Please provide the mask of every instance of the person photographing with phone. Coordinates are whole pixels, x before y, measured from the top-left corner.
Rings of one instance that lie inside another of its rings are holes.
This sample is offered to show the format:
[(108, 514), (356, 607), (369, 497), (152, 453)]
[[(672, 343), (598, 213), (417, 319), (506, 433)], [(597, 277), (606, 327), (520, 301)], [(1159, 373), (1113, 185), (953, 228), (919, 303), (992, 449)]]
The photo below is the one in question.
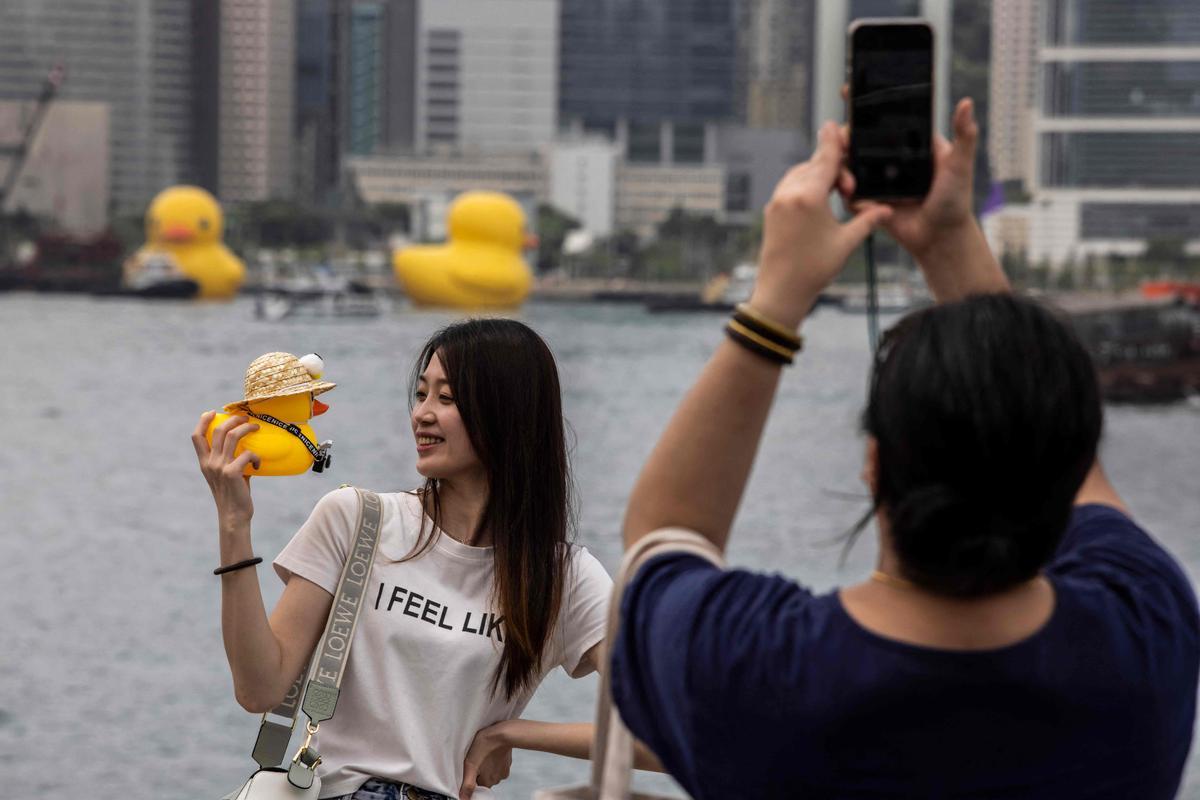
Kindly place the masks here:
[(626, 590), (611, 662), (613, 697), (627, 725), (693, 797), (806, 797), (1171, 798), (1177, 790), (1191, 741), (1200, 655), (1200, 623), (1191, 584), (1170, 555), (1135, 523), (1096, 461), (1103, 412), (1091, 361), (1067, 325), (1036, 303), (1013, 295), (972, 214), (973, 167), (978, 131), (969, 99), (953, 112), (954, 140), (932, 139), (933, 179), (923, 200), (908, 205), (854, 202), (855, 216), (842, 224), (828, 207), (834, 190), (851, 202), (860, 187), (847, 165), (848, 133), (826, 122), (811, 159), (787, 172), (767, 204), (756, 288), (655, 446), (632, 492), (623, 528), (626, 548), (660, 528), (688, 528), (724, 550), (785, 364), (803, 356), (799, 324), (857, 246), (882, 226), (916, 259), (939, 305), (907, 315), (885, 335), (875, 356), (863, 423), (866, 442), (863, 471), (879, 532), (879, 560), (871, 578), (820, 596), (782, 576), (721, 569), (694, 555), (664, 555), (645, 564)]

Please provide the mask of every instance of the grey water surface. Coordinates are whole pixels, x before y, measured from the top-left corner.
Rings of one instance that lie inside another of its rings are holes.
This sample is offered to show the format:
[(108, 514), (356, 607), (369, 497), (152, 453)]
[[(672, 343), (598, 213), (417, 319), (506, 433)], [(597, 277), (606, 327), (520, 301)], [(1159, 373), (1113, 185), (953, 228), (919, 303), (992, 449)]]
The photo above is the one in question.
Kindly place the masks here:
[[(12, 294), (0, 297), (0, 347), (5, 385), (0, 391), (0, 542), (0, 632), (0, 766), (6, 798), (73, 796), (183, 800), (220, 797), (248, 775), (258, 720), (235, 704), (220, 635), (215, 513), (188, 438), (200, 412), (241, 397), (243, 370), (264, 351), (321, 352), (337, 390), (322, 397), (332, 408), (313, 425), (321, 437), (335, 440), (333, 469), (324, 474), (254, 480), (256, 552), (269, 559), (283, 547), (320, 496), (344, 481), (386, 492), (418, 484), (407, 417), (406, 382), (415, 354), (430, 333), (453, 317), (401, 307), (375, 320), (255, 322), (250, 301), (203, 304)], [(869, 360), (864, 318), (821, 309), (806, 325), (807, 348), (784, 379), (733, 538), (730, 559), (737, 565), (779, 571), (822, 590), (864, 578), (875, 556), (871, 535), (864, 536), (841, 566), (838, 537), (867, 507), (859, 476), (863, 443), (857, 428)], [(580, 504), (579, 538), (612, 571), (620, 558), (619, 528), (625, 502), (638, 471), (669, 415), (722, 335), (719, 314), (651, 315), (631, 305), (532, 303), (517, 315), (546, 337), (560, 365)], [(1168, 545), (1193, 577), (1200, 573), (1200, 409), (1185, 404), (1167, 408), (1109, 408), (1104, 458), (1111, 476), (1142, 524)], [(525, 716), (566, 722), (592, 719), (595, 678), (573, 681), (559, 672), (544, 683)], [(511, 778), (497, 789), (501, 798), (528, 798), (534, 788), (585, 780), (586, 763), (518, 752)], [(269, 568), (258, 569), (268, 606), (283, 588)], [(1183, 796), (1200, 798), (1200, 775), (1193, 761)], [(650, 790), (672, 790), (669, 780), (651, 775), (636, 783)]]

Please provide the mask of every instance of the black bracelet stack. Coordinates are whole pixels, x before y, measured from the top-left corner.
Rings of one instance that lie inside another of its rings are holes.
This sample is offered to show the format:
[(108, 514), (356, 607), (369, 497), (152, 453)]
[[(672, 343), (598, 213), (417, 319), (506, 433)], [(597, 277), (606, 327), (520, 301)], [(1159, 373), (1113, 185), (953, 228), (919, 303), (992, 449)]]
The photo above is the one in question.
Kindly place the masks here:
[(254, 557), (236, 563), (219, 567), (213, 570), (213, 575), (220, 575), (231, 572), (262, 563), (263, 557)]
[(725, 330), (730, 339), (751, 352), (774, 363), (785, 365), (792, 365), (795, 353), (801, 350), (803, 345), (803, 337), (754, 309), (746, 303), (738, 304), (732, 319), (727, 323)]

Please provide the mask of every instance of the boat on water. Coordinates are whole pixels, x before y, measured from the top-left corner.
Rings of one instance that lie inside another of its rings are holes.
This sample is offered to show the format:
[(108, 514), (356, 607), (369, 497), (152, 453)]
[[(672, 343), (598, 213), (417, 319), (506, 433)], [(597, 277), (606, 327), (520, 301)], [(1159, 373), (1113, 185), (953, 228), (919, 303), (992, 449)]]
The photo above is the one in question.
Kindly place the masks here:
[[(901, 314), (930, 303), (931, 299), (927, 295), (916, 291), (907, 284), (888, 284), (879, 286), (876, 295), (876, 308), (880, 314)], [(855, 287), (841, 294), (836, 304), (839, 309), (846, 313), (865, 314), (870, 309), (868, 289)]]
[(258, 288), (255, 298), (255, 318), (267, 321), (277, 321), (296, 316), (331, 318), (365, 318), (380, 316), (390, 305), (384, 294), (361, 280), (349, 278), (334, 271), (329, 264), (320, 263), (295, 268), (287, 277), (270, 277)]
[(87, 293), (113, 292), (120, 288), (122, 245), (111, 233), (82, 237), (59, 233), (47, 233), (17, 247), (12, 259), (0, 265), (0, 291), (21, 291)]
[(1191, 283), (1197, 294), (1161, 292), (1154, 284), (1138, 296), (1109, 300), (1077, 300), (1063, 305), (1095, 363), (1102, 393), (1107, 401), (1119, 403), (1167, 403), (1200, 398), (1200, 285)]
[(191, 299), (197, 297), (201, 289), (197, 282), (183, 273), (171, 256), (165, 253), (153, 253), (137, 259), (137, 270), (125, 269), (121, 285), (117, 290), (101, 293), (152, 299)]
[(722, 273), (713, 278), (700, 293), (663, 294), (648, 296), (643, 301), (646, 309), (651, 312), (730, 312), (740, 303), (749, 300), (757, 273), (757, 267), (751, 264), (743, 263), (738, 265), (728, 274)]

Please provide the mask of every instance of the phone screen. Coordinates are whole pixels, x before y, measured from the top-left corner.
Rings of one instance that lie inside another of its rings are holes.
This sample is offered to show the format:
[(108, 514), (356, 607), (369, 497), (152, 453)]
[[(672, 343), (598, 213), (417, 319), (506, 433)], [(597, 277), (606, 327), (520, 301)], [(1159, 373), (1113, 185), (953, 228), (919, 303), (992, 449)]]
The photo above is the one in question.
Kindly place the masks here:
[(926, 24), (860, 24), (852, 29), (851, 38), (849, 167), (856, 178), (856, 197), (883, 199), (921, 198), (927, 193), (932, 179), (932, 112), (933, 40), (931, 28)]

